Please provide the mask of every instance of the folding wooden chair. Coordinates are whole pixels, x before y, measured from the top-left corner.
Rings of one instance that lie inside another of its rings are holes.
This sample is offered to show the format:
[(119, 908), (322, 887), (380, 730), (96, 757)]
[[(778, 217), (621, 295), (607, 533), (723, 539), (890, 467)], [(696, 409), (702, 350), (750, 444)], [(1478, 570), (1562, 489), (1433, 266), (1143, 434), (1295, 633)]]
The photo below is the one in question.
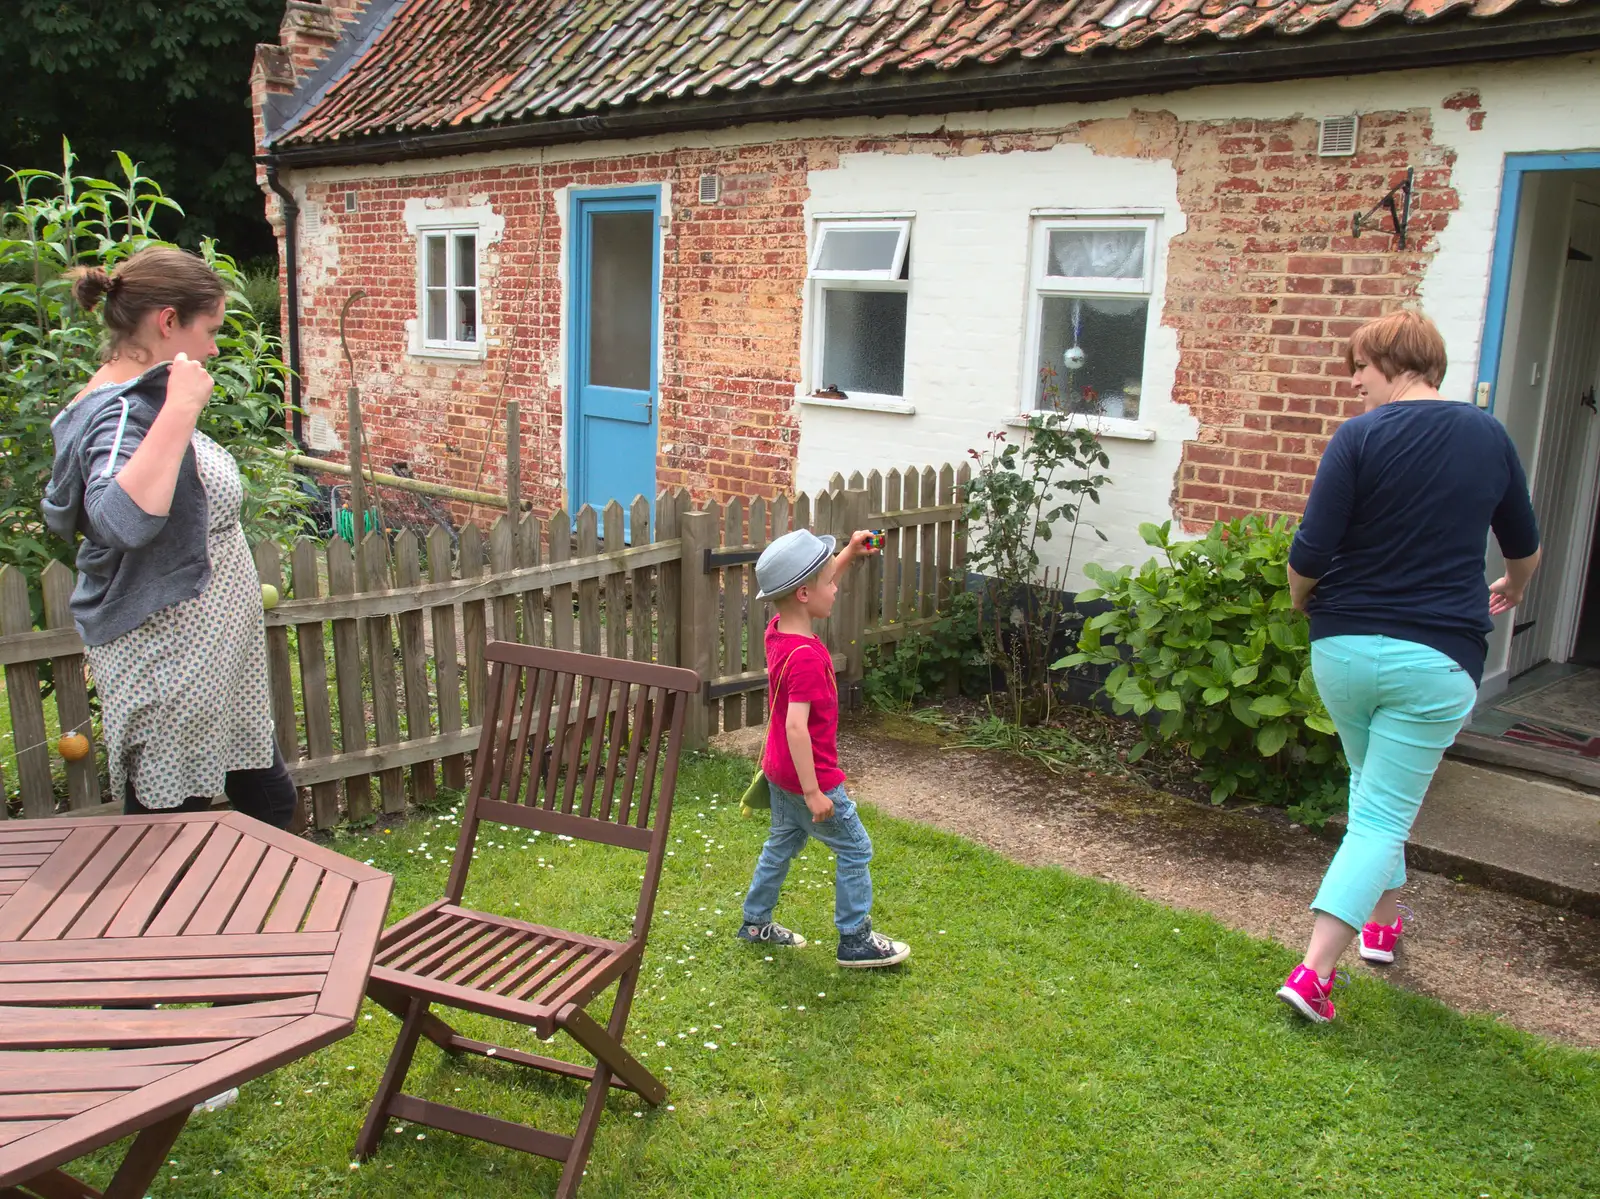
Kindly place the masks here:
[[(374, 1153), (390, 1117), (442, 1129), (565, 1162), (557, 1196), (572, 1197), (582, 1176), (604, 1102), (611, 1086), (635, 1092), (654, 1106), (664, 1101), (667, 1089), (622, 1044), (662, 870), (687, 705), (698, 700), (699, 677), (691, 670), (494, 641), (488, 647), (489, 691), (470, 792), (444, 898), (388, 928), (380, 940), (367, 994), (402, 1019), (402, 1027), (355, 1149), (362, 1160)], [(630, 937), (622, 943), (460, 907), (480, 822), (486, 821), (647, 852), (647, 860)], [(411, 1096), (401, 1090), (420, 1036), (453, 1053), (467, 1051), (589, 1082), (576, 1134), (564, 1136)], [(463, 1037), (429, 1010), (435, 1004), (495, 1016), (530, 1027), (543, 1040), (563, 1030), (597, 1060), (592, 1068)], [(602, 1027), (585, 1009), (613, 983), (619, 984), (609, 1022)]]

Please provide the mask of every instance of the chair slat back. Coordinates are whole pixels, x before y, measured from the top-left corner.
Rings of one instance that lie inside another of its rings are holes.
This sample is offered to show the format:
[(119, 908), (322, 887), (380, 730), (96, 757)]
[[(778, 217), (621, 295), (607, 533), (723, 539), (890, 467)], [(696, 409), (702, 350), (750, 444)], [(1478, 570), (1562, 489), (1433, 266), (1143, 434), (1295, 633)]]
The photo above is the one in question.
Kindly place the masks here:
[(648, 851), (650, 861), (639, 915), (647, 922), (666, 839), (688, 704), (699, 700), (699, 677), (693, 670), (498, 641), (489, 643), (485, 656), (492, 670), (473, 778), (447, 892), (449, 900), (460, 902), (480, 821), (485, 819), (576, 839)]

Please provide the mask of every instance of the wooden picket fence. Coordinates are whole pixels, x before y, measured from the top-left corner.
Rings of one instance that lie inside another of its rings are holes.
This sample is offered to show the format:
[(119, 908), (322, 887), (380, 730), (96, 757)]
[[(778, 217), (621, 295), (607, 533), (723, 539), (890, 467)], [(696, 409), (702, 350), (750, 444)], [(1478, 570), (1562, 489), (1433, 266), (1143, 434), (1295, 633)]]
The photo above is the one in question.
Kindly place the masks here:
[[(441, 788), (464, 789), (486, 696), (485, 644), (492, 638), (693, 667), (702, 676), (704, 701), (690, 717), (696, 744), (714, 732), (765, 722), (764, 633), (770, 609), (755, 597), (754, 560), (768, 541), (793, 527), (810, 527), (845, 538), (854, 528), (883, 528), (886, 551), (846, 583), (823, 631), (847, 691), (862, 678), (864, 650), (928, 628), (965, 572), (965, 526), (958, 497), (969, 472), (946, 467), (834, 479), (817, 495), (694, 507), (686, 491), (621, 505), (516, 520), (504, 515), (489, 528), (435, 529), (426, 537), (369, 535), (361, 543), (300, 541), (286, 558), (272, 542), (253, 548), (259, 575), (287, 597), (266, 615), (271, 701), (279, 742), (297, 783), (310, 791), (309, 821), (321, 829), (435, 801)], [(0, 655), (11, 722), (11, 744), (0, 743), (0, 821), (9, 815), (103, 814), (121, 809), (103, 793), (104, 772), (81, 644), (67, 611), (74, 572), (54, 563), (37, 580), (45, 627), (34, 628), (28, 581), (15, 568), (0, 569)], [(95, 751), (78, 762), (62, 761), (55, 740), (63, 731), (82, 731)]]

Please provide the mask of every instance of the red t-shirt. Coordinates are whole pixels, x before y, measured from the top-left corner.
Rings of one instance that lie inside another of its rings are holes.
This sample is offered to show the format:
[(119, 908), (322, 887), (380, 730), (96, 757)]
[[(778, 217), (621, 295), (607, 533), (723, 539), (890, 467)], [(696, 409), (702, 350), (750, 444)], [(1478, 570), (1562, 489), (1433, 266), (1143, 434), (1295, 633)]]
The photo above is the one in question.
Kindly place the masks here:
[(803, 793), (787, 743), (786, 722), (789, 702), (810, 702), (808, 726), (819, 787), (826, 792), (844, 783), (846, 776), (837, 763), (838, 700), (831, 655), (818, 637), (780, 633), (775, 616), (766, 628), (765, 641), (769, 678), (781, 685), (773, 698), (770, 727), (762, 768), (768, 779), (779, 787), (798, 795)]

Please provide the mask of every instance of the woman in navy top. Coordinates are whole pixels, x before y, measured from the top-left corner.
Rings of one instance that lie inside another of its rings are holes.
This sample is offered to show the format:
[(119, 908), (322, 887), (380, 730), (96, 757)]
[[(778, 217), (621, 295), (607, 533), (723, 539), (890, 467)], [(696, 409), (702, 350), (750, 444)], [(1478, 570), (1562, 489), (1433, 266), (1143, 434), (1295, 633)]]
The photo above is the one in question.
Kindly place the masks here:
[[(1345, 359), (1367, 411), (1342, 423), (1325, 450), (1288, 562), (1294, 605), (1310, 614), (1313, 674), (1351, 765), (1348, 828), (1311, 907), (1318, 914), (1306, 956), (1277, 994), (1313, 1022), (1326, 1022), (1335, 1014), (1329, 997), (1336, 961), (1359, 932), (1362, 959), (1391, 963), (1402, 925), (1396, 898), (1404, 880), (1404, 844), (1440, 760), (1473, 708), (1485, 661), (1492, 617), (1516, 608), (1539, 561), (1539, 535), (1522, 466), (1504, 426), (1472, 405), (1443, 399), (1437, 389), (1446, 369), (1445, 344), (1433, 323), (1419, 313), (1401, 312), (1367, 323), (1351, 336)], [(1507, 563), (1505, 576), (1486, 584), (1486, 537), (1492, 529)]]

